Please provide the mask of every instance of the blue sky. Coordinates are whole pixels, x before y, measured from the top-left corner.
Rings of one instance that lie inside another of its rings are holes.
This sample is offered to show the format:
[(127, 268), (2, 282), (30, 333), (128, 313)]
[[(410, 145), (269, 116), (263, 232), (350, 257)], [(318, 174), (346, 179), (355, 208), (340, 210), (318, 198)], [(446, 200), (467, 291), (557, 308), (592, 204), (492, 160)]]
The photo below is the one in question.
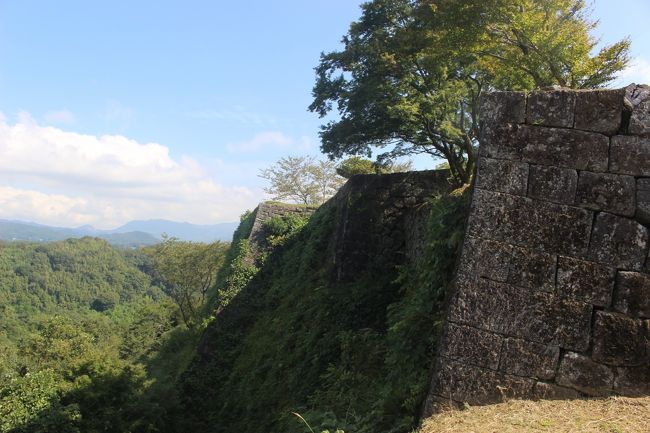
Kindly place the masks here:
[[(67, 1), (0, 0), (0, 140), (14, 140), (4, 153), (5, 165), (0, 167), (0, 217), (68, 226), (91, 224), (105, 229), (133, 219), (164, 218), (201, 223), (229, 221), (264, 198), (257, 172), (285, 154), (318, 154), (318, 117), (307, 111), (319, 52), (336, 49), (350, 22), (359, 17), (359, 0), (314, 0), (226, 2), (208, 1)], [(620, 81), (650, 81), (650, 3), (646, 0), (596, 0), (593, 16), (601, 21), (596, 33), (607, 43), (631, 35), (635, 64)]]

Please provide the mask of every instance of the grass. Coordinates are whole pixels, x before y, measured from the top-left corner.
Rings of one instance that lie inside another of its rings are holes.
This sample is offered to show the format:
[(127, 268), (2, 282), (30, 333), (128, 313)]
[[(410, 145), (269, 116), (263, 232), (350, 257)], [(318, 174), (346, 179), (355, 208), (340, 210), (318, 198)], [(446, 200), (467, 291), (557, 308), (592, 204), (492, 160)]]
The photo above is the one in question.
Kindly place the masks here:
[(565, 433), (635, 433), (650, 432), (650, 397), (634, 398), (613, 397), (604, 399), (586, 399), (567, 401), (513, 401), (484, 407), (470, 407), (461, 411), (450, 411), (435, 415), (426, 420), (418, 433), (497, 433), (542, 432)]

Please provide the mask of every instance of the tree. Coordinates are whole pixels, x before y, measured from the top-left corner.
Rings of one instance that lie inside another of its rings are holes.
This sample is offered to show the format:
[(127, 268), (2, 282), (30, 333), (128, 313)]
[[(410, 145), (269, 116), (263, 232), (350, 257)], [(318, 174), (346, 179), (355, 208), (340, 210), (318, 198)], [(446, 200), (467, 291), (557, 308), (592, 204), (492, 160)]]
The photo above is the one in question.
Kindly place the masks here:
[(218, 270), (223, 264), (228, 244), (218, 241), (209, 244), (181, 241), (176, 238), (163, 235), (163, 241), (147, 249), (153, 260), (155, 270), (161, 277), (168, 295), (172, 298), (179, 308), (183, 321), (188, 328), (193, 328), (199, 315), (201, 307), (205, 304), (207, 292), (215, 283)]
[(336, 164), (330, 160), (318, 160), (310, 156), (290, 156), (282, 158), (269, 168), (261, 170), (259, 176), (269, 181), (271, 186), (263, 190), (272, 195), (274, 200), (288, 200), (302, 204), (319, 205), (335, 194), (345, 180), (336, 173)]
[(340, 162), (337, 166), (336, 169), (337, 174), (347, 179), (357, 174), (384, 174), (389, 173), (404, 172), (412, 170), (412, 161), (398, 162), (394, 162), (382, 164), (358, 156), (354, 156)]
[(452, 174), (458, 183), (470, 183), (476, 166), (475, 150), (479, 139), (479, 99), (484, 92), (497, 89), (526, 90), (553, 85), (575, 88), (605, 87), (628, 62), (629, 40), (624, 40), (603, 48), (593, 57), (591, 53), (598, 42), (590, 34), (596, 24), (587, 17), (584, 0), (373, 0), (363, 5), (361, 20), (352, 23), (343, 39), (343, 50), (321, 54), (310, 110), (325, 118), (336, 108), (340, 117), (320, 127), (321, 149), (332, 158), (339, 158), (345, 155), (371, 155), (374, 148), (388, 149), (377, 157), (381, 161), (411, 154), (426, 154), (447, 160)]

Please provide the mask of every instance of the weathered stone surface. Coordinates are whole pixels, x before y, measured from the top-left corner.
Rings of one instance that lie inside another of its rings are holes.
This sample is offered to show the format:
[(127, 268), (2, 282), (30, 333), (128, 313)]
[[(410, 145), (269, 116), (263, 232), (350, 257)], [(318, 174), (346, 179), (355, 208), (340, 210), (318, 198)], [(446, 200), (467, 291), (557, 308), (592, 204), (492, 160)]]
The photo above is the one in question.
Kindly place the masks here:
[(596, 363), (587, 357), (571, 352), (565, 354), (560, 364), (556, 381), (559, 385), (573, 388), (586, 394), (592, 396), (597, 396), (608, 395), (613, 387), (614, 375), (612, 370), (606, 366)]
[(635, 216), (638, 221), (646, 225), (650, 225), (650, 178), (641, 178), (637, 180), (636, 203), (636, 214)]
[(595, 263), (562, 256), (560, 256), (558, 260), (557, 289), (562, 296), (590, 303), (597, 306), (609, 306), (611, 302), (615, 279), (615, 269)]
[(632, 134), (646, 135), (650, 134), (650, 86), (644, 85), (640, 85), (636, 86), (628, 86), (626, 94), (626, 101), (629, 105), (631, 112), (628, 132)]
[(501, 336), (474, 328), (449, 323), (442, 341), (442, 347), (445, 348), (442, 356), (464, 363), (496, 370), (499, 364), (499, 357), (503, 340)]
[(546, 380), (553, 379), (559, 359), (559, 347), (555, 346), (548, 346), (520, 339), (507, 338), (503, 346), (499, 367), (499, 371), (517, 376), (530, 377)]
[(605, 211), (626, 216), (634, 216), (636, 209), (635, 203), (636, 189), (636, 183), (634, 177), (630, 176), (602, 173), (593, 173), (586, 171), (581, 171), (579, 177), (576, 198), (576, 204), (589, 209)]
[(458, 291), (452, 300), (449, 315), (450, 321), (497, 333), (520, 338), (546, 345), (557, 345), (567, 349), (579, 351), (586, 350), (589, 344), (591, 315), (592, 307), (588, 304), (561, 298), (542, 292), (533, 292), (510, 285), (480, 279), (462, 278), (458, 283)]
[(623, 104), (625, 93), (625, 89), (616, 89), (614, 90), (605, 90), (577, 92), (577, 97), (575, 109), (575, 128), (583, 130), (594, 131), (610, 135), (615, 133), (620, 129), (622, 120)]
[(649, 364), (637, 367), (620, 367), (616, 368), (616, 378), (614, 382), (614, 390), (620, 394), (630, 396), (645, 396), (650, 395), (650, 362)]
[(477, 187), (494, 191), (505, 193), (526, 196), (528, 177), (528, 164), (514, 161), (480, 158), (478, 168)]
[(524, 142), (522, 138), (522, 128), (517, 124), (505, 123), (486, 126), (481, 130), (480, 139), (479, 155), (483, 157), (505, 159), (516, 161), (521, 159)]
[(526, 95), (522, 92), (494, 92), (484, 95), (481, 101), (480, 112), (480, 117), (485, 125), (494, 125), (506, 123), (524, 123), (525, 119), (526, 105)]
[(637, 222), (607, 213), (599, 213), (596, 218), (589, 250), (589, 257), (594, 261), (623, 269), (640, 270), (645, 262), (648, 245), (648, 229)]
[(467, 237), (461, 263), (460, 269), (472, 275), (487, 278), (494, 281), (503, 282), (525, 288), (550, 292), (554, 290), (555, 284), (556, 260), (555, 256), (526, 249), (495, 241), (471, 237)]
[(527, 124), (564, 127), (572, 127), (574, 123), (574, 111), (576, 100), (576, 92), (568, 90), (556, 90), (552, 91), (533, 92), (528, 96), (527, 113)]
[(532, 198), (550, 201), (562, 204), (574, 205), (578, 179), (578, 174), (576, 170), (572, 169), (564, 169), (556, 167), (531, 165), (530, 170), (528, 196)]
[(526, 143), (522, 151), (522, 161), (535, 164), (601, 172), (606, 171), (608, 165), (609, 139), (605, 135), (582, 131), (534, 126), (522, 126), (520, 135), (522, 140)]
[(596, 315), (596, 320), (594, 326), (594, 335), (593, 360), (605, 364), (619, 366), (637, 366), (650, 363), (646, 350), (648, 342), (645, 332), (645, 325), (643, 321), (629, 318), (620, 314), (598, 311)]
[(548, 345), (558, 345), (562, 348), (575, 351), (584, 351), (589, 347), (592, 306), (586, 303), (549, 295), (541, 292), (533, 295), (532, 302), (525, 306), (522, 312), (517, 316), (515, 333), (509, 334)]
[(578, 208), (560, 205), (554, 203), (537, 201), (526, 198), (507, 195), (476, 189), (474, 193), (472, 205), (472, 213), (468, 229), (469, 235), (477, 237), (488, 236), (492, 239), (543, 252), (568, 255), (582, 255), (586, 253), (588, 245), (592, 222), (591, 212)]
[(456, 362), (450, 360), (441, 366), (440, 370), (434, 375), (432, 386), (432, 393), (443, 398), (471, 404), (483, 404), (500, 402), (505, 399), (530, 396), (535, 382), (532, 380), (513, 376)]
[(537, 382), (534, 387), (532, 397), (536, 399), (558, 400), (573, 399), (578, 398), (582, 395), (577, 391), (573, 389), (559, 386), (551, 383)]
[(611, 143), (610, 162), (609, 171), (615, 173), (637, 176), (650, 176), (650, 138), (643, 138), (635, 136), (627, 136), (619, 135), (612, 137)]
[(614, 305), (615, 310), (630, 316), (642, 318), (650, 318), (650, 275), (633, 272), (619, 272), (617, 278), (617, 293)]

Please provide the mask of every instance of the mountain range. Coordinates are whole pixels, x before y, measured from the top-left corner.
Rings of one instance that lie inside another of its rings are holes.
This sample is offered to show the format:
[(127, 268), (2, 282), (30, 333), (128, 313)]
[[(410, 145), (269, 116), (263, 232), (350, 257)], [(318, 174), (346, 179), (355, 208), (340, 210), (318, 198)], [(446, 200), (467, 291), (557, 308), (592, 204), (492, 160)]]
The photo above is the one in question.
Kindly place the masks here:
[(86, 225), (75, 228), (67, 228), (50, 226), (29, 222), (10, 220), (0, 220), (0, 240), (13, 241), (22, 241), (45, 242), (88, 236), (102, 238), (114, 246), (131, 247), (150, 245), (160, 242), (163, 233), (181, 240), (199, 242), (211, 242), (216, 240), (230, 241), (238, 222), (232, 222), (209, 225), (201, 225), (158, 219), (152, 220), (138, 220), (129, 222), (115, 229), (109, 230), (102, 230)]

